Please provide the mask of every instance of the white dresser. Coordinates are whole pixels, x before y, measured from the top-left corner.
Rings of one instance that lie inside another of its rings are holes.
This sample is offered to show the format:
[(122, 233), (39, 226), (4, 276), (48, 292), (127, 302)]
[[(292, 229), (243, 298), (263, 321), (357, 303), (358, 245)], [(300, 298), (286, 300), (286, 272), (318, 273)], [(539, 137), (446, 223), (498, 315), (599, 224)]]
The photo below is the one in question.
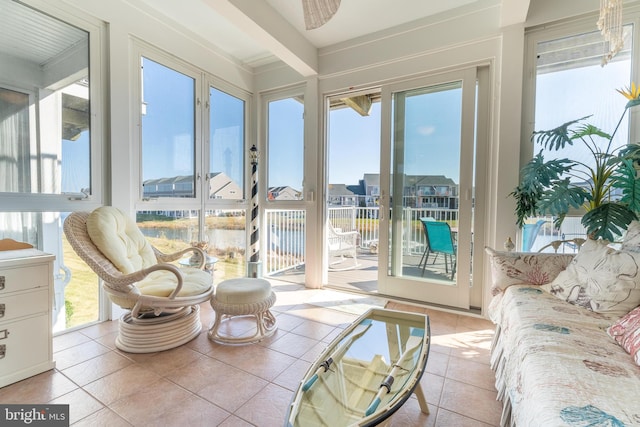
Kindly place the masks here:
[(55, 367), (52, 354), (52, 316), (51, 312), (53, 299), (53, 266), (54, 256), (35, 249), (0, 251), (0, 387), (13, 383)]

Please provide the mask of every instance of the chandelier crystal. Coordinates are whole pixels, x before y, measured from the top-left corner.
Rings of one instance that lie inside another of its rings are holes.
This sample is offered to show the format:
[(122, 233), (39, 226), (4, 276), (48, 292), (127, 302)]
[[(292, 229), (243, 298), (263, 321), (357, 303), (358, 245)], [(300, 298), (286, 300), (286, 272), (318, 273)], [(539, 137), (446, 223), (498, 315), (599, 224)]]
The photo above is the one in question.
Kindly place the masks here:
[(602, 61), (602, 66), (606, 65), (624, 46), (622, 16), (622, 0), (600, 0), (600, 15), (597, 22), (597, 26), (604, 38), (605, 42), (605, 52)]

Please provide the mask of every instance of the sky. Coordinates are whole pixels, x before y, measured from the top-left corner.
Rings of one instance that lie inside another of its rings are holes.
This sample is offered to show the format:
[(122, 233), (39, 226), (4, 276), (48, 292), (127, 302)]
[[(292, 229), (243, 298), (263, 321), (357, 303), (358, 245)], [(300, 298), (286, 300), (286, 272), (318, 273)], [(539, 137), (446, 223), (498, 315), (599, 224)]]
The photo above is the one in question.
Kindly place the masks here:
[[(444, 175), (458, 182), (459, 172), (461, 95), (461, 89), (454, 89), (415, 94), (406, 98), (405, 135), (405, 160), (403, 165), (405, 173), (409, 175)], [(350, 108), (331, 110), (329, 122), (329, 182), (333, 184), (357, 184), (365, 173), (380, 173), (380, 128), (381, 124), (380, 101), (373, 104), (369, 117), (363, 117)]]
[[(194, 166), (193, 129), (194, 79), (145, 59), (144, 99), (146, 103), (146, 113), (143, 117), (143, 179), (193, 174)], [(593, 114), (588, 121), (611, 133), (627, 101), (614, 90), (628, 86), (630, 62), (626, 61), (613, 61), (605, 67), (598, 65), (538, 75), (537, 80), (535, 130), (551, 129), (569, 120)], [(461, 88), (416, 94), (406, 98), (404, 171), (410, 175), (444, 175), (459, 183)], [(380, 102), (375, 102), (368, 117), (363, 117), (350, 108), (335, 109), (330, 112), (328, 127), (329, 149), (329, 183), (355, 185), (367, 173), (380, 173)], [(288, 186), (301, 190), (303, 183), (303, 104), (294, 97), (271, 102), (269, 108), (269, 153), (268, 186)], [(212, 108), (211, 115), (213, 148), (210, 154), (211, 172), (223, 171), (242, 186), (242, 165), (244, 105), (242, 100), (215, 89), (211, 91)], [(63, 141), (63, 159), (74, 159), (62, 170), (63, 192), (77, 192), (89, 186), (89, 162), (80, 160), (89, 158), (89, 134), (85, 131), (77, 141)], [(546, 156), (567, 157), (578, 160), (590, 158), (580, 147), (570, 147), (566, 153), (553, 153)], [(619, 133), (618, 143), (626, 142), (626, 134)], [(628, 129), (626, 117), (621, 129)], [(607, 83), (590, 85), (594, 81)]]

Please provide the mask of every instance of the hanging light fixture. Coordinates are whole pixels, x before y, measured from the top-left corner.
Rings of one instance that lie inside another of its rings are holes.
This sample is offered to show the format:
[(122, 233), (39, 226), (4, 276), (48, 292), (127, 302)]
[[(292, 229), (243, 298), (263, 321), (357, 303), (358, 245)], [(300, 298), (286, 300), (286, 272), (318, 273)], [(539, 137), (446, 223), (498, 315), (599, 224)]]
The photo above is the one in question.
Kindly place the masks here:
[(600, 0), (600, 15), (597, 24), (597, 26), (604, 38), (605, 42), (605, 53), (602, 60), (602, 66), (606, 65), (624, 46), (622, 16), (622, 0)]
[(309, 30), (317, 28), (323, 25), (332, 18), (339, 8), (341, 0), (302, 0), (303, 10), (306, 30)]

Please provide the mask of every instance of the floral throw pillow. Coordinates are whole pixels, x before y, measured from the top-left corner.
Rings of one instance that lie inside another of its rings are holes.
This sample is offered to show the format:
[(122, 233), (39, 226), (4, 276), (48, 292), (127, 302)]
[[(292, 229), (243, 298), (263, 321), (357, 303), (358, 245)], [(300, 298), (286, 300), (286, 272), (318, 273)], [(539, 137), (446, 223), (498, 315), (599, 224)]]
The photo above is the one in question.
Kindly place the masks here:
[(574, 257), (574, 254), (529, 253), (509, 252), (497, 251), (486, 246), (485, 250), (490, 257), (490, 261), (492, 277), (492, 285), (491, 290), (493, 295), (503, 292), (508, 286), (525, 284), (534, 285), (542, 285), (551, 282), (560, 272), (564, 270)]
[(607, 329), (607, 333), (622, 347), (632, 356), (636, 364), (640, 366), (640, 306), (622, 317)]
[(623, 316), (640, 304), (640, 252), (617, 250), (609, 247), (607, 241), (588, 239), (582, 246), (572, 262), (550, 283), (543, 285), (542, 288), (561, 299), (575, 305), (581, 306), (595, 312), (604, 313), (610, 316)]

